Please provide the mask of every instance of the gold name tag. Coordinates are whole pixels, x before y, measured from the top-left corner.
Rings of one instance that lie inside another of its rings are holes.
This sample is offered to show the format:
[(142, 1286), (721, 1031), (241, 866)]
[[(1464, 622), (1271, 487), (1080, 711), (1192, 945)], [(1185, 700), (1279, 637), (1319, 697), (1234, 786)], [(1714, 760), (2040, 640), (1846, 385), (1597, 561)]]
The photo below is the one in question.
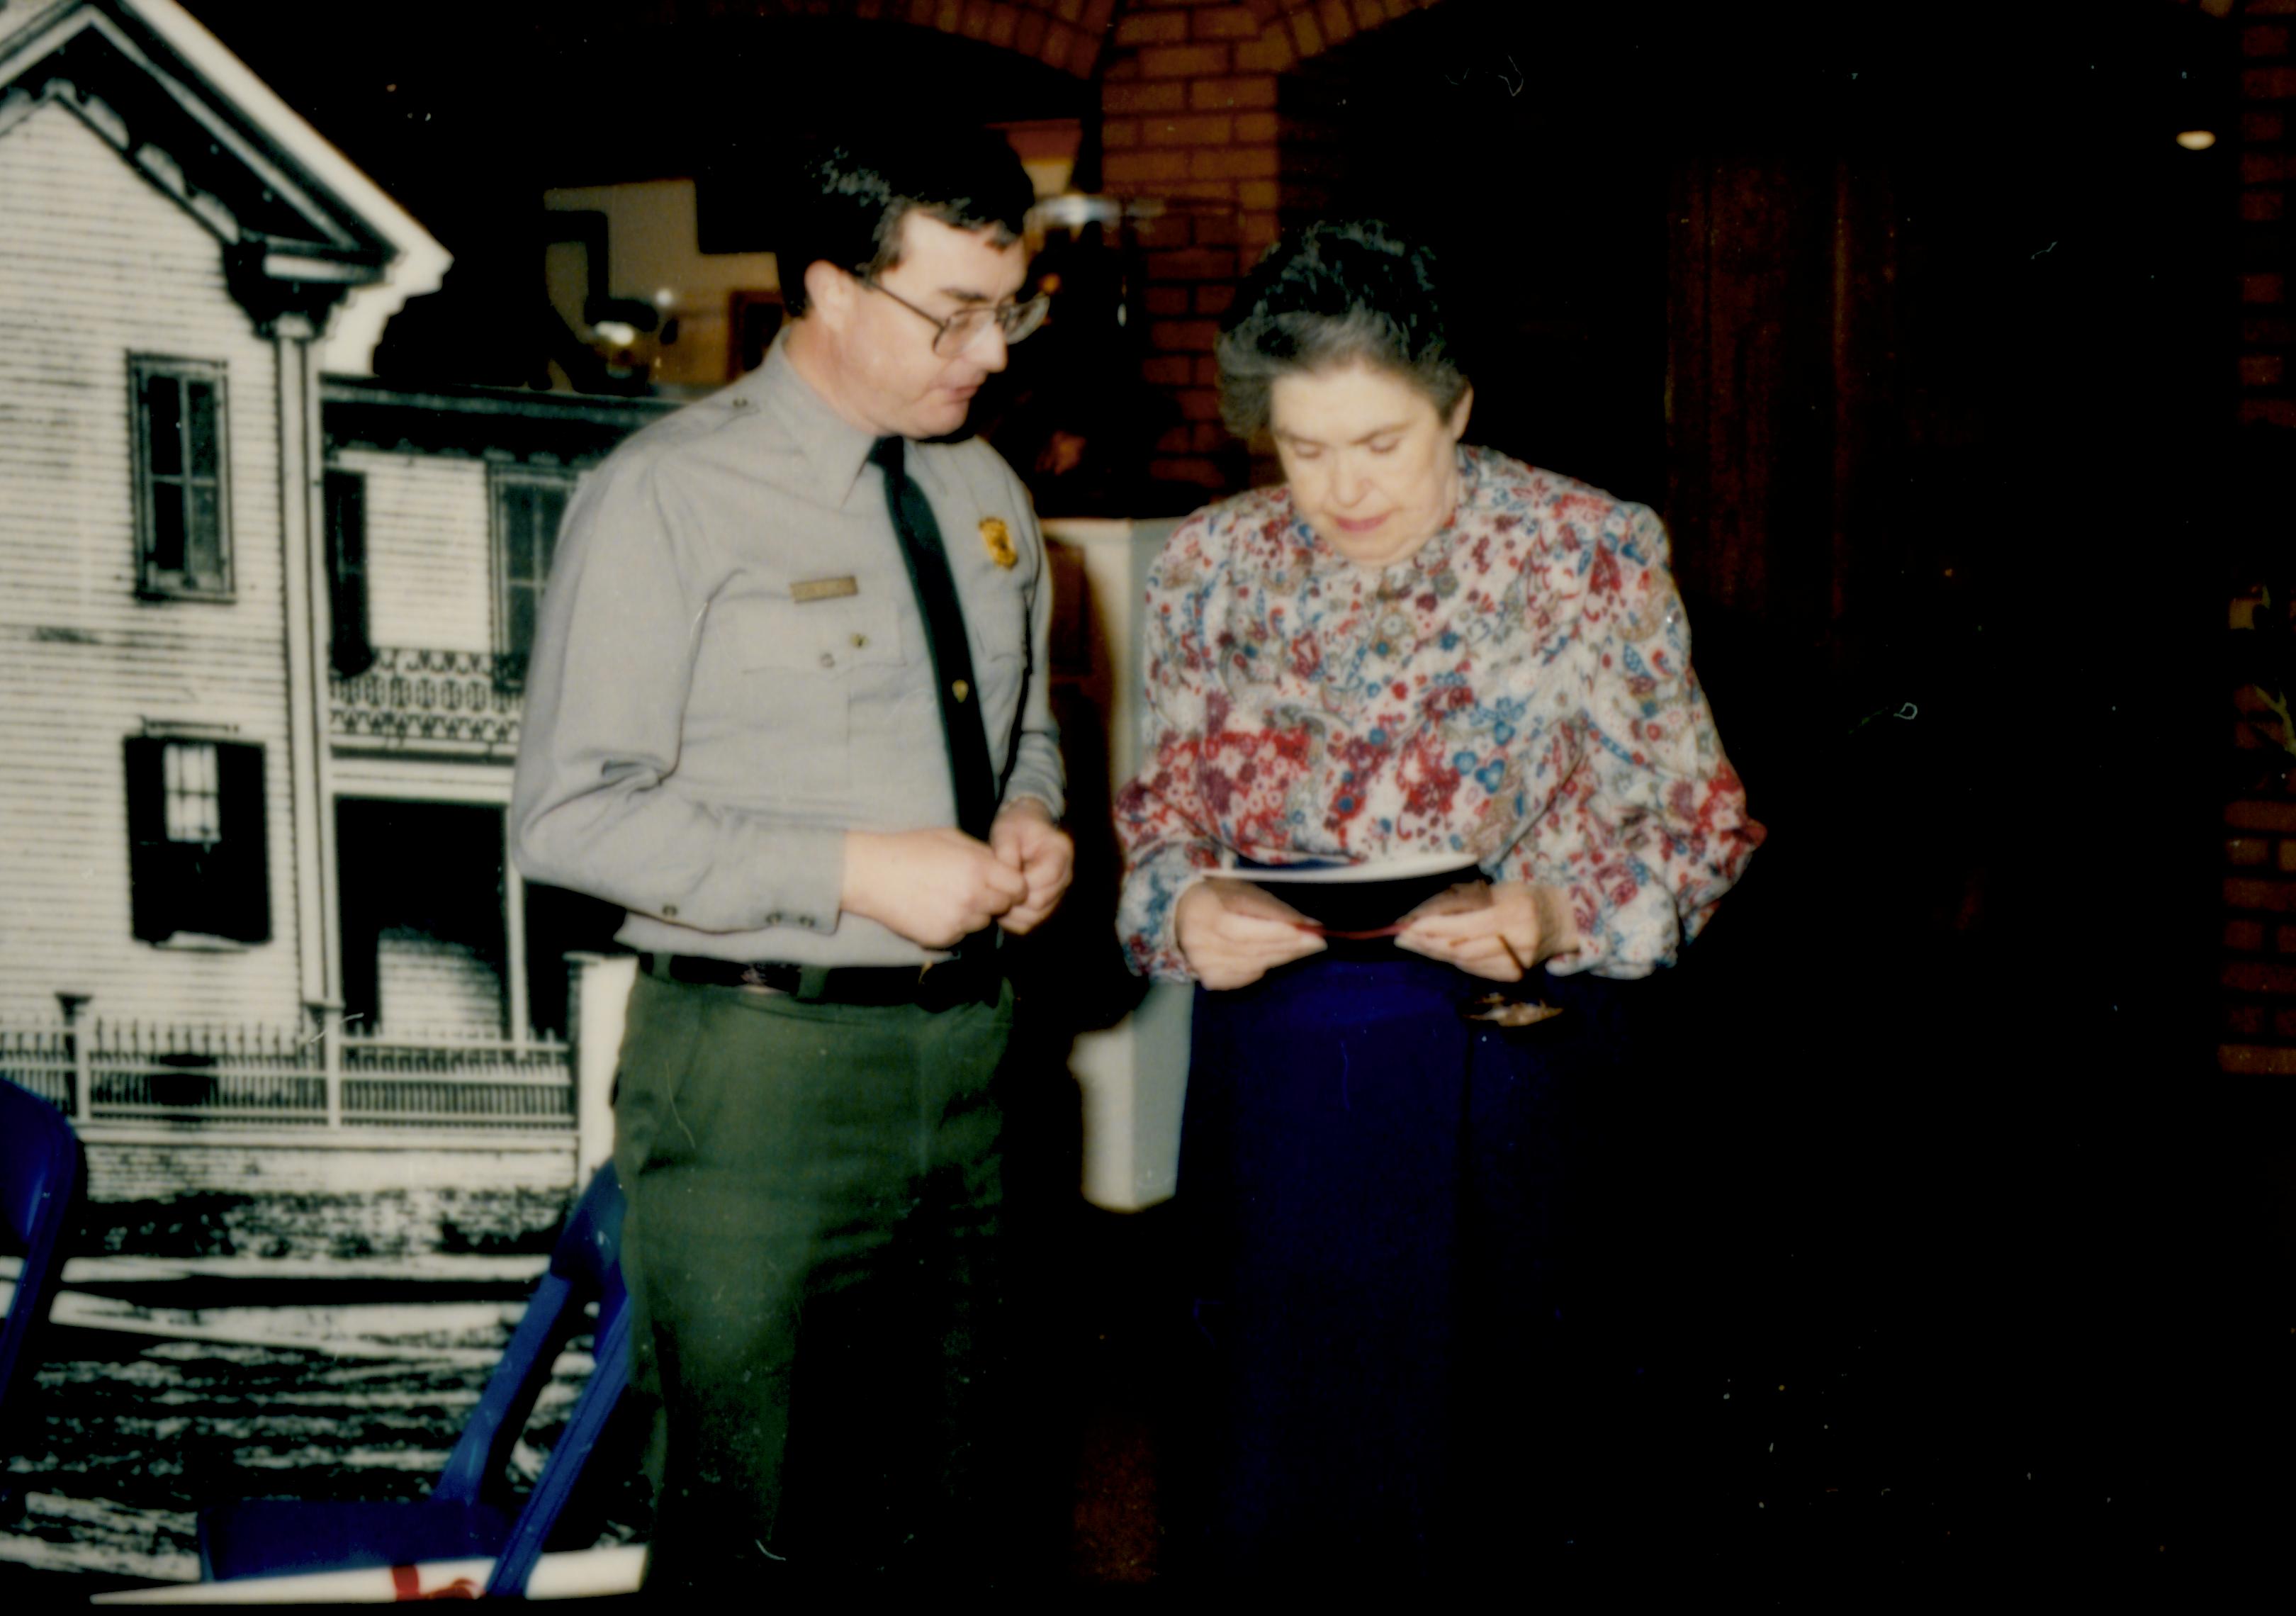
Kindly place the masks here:
[(793, 602), (800, 603), (857, 595), (857, 578), (848, 576), (796, 582), (791, 585), (791, 593)]

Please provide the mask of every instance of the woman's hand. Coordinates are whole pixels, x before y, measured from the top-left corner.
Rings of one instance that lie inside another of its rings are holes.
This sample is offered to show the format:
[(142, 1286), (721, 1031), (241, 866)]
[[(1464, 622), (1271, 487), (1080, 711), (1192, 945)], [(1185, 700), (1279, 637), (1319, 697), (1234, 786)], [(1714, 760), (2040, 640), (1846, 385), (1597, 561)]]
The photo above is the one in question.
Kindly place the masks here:
[(1253, 982), (1274, 968), (1326, 948), (1323, 936), (1302, 928), (1304, 916), (1258, 887), (1232, 879), (1210, 878), (1189, 887), (1175, 908), (1175, 935), (1180, 950), (1200, 982), (1210, 989), (1230, 989)]
[(1560, 889), (1508, 881), (1492, 885), (1489, 904), (1464, 909), (1436, 900), (1395, 938), (1396, 947), (1452, 964), (1468, 973), (1495, 980), (1513, 981), (1554, 956), (1576, 950), (1581, 944), (1564, 894)]

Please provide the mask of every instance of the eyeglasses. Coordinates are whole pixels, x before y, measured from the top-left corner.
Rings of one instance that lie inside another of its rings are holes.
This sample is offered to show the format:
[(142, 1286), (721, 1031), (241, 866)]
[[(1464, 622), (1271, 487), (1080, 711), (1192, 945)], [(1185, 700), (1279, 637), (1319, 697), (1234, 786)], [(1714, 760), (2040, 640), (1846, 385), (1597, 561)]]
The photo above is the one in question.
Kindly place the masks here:
[(991, 322), (997, 325), (1007, 346), (1021, 341), (1041, 325), (1048, 311), (1050, 298), (1041, 294), (1026, 301), (970, 305), (946, 317), (935, 316), (872, 279), (863, 279), (862, 284), (884, 295), (937, 327), (931, 351), (944, 357), (964, 352)]

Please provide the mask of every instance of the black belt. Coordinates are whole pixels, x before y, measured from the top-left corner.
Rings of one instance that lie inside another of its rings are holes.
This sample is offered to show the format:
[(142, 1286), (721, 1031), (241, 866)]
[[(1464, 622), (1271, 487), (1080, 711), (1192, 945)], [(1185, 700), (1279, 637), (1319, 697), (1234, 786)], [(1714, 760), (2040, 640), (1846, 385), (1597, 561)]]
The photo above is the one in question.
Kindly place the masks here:
[(821, 967), (779, 962), (746, 963), (648, 951), (641, 956), (644, 970), (657, 977), (700, 985), (771, 989), (805, 1001), (879, 1006), (916, 1005), (931, 1010), (996, 1000), (1004, 976), (994, 951), (986, 951), (921, 965)]

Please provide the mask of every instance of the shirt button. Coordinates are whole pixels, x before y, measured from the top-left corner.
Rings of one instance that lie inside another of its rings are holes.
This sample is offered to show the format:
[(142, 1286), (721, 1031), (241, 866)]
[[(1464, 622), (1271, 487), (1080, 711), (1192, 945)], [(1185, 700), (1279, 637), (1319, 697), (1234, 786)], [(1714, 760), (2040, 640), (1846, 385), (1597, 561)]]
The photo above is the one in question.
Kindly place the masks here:
[(769, 926), (774, 926), (781, 924), (783, 917), (778, 913), (767, 915), (765, 923)]
[(677, 906), (674, 904), (665, 904), (662, 907), (660, 913), (665, 919), (675, 919), (678, 914)]
[(819, 665), (824, 669), (833, 668), (836, 660), (832, 652), (824, 652), (819, 655)]
[(865, 634), (860, 633), (855, 633), (851, 637), (851, 644), (856, 648), (864, 648), (867, 644), (867, 637)]
[(961, 703), (966, 700), (970, 693), (970, 685), (966, 681), (961, 679), (952, 682), (952, 693), (956, 701)]

